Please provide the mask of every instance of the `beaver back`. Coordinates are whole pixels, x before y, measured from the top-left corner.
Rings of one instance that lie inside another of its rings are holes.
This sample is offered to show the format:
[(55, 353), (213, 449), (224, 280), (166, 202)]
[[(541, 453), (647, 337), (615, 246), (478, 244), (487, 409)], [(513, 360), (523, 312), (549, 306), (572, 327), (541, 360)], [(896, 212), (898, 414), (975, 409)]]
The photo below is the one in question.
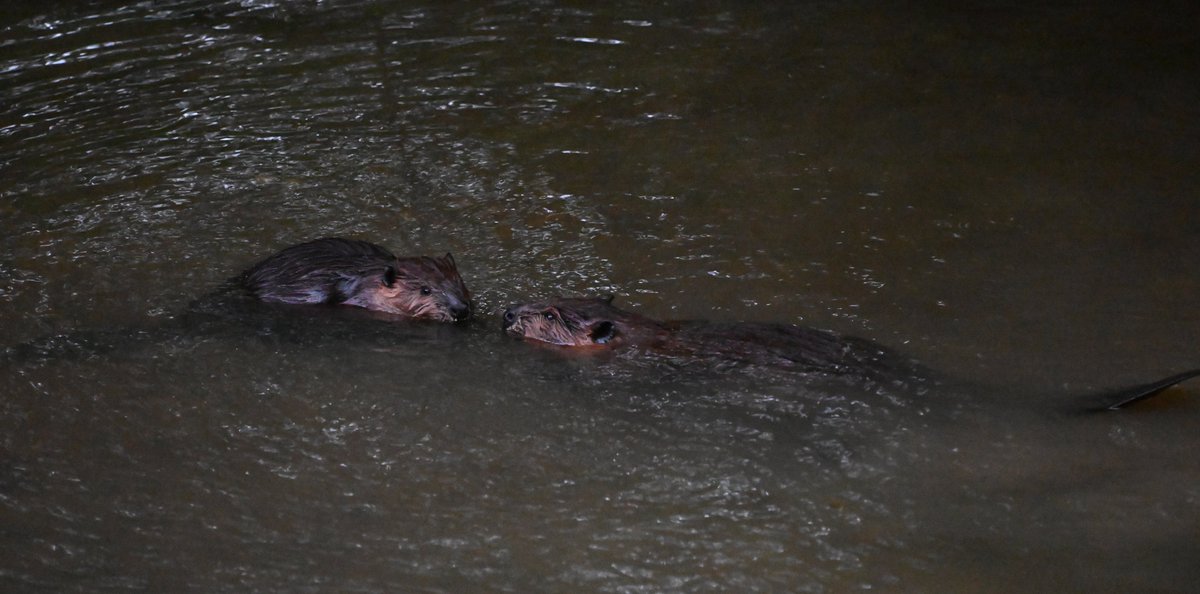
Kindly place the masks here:
[(289, 247), (269, 257), (247, 270), (241, 277), (241, 283), (253, 296), (264, 301), (299, 304), (342, 303), (352, 298), (365, 287), (366, 281), (385, 282), (389, 269), (394, 270), (396, 257), (383, 247), (364, 241), (335, 238), (324, 238)]

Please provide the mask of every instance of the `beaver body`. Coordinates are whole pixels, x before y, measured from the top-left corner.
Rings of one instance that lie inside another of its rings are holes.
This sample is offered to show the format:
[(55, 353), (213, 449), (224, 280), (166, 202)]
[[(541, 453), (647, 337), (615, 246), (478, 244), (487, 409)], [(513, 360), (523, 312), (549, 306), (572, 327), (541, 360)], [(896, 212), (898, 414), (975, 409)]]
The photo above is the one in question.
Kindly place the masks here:
[(383, 247), (364, 241), (336, 238), (324, 238), (288, 247), (253, 266), (237, 279), (240, 284), (251, 296), (266, 302), (297, 304), (332, 304), (349, 305), (411, 318), (450, 322), (465, 320), (471, 315), (470, 293), (461, 278), (451, 254), (440, 257), (419, 256), (399, 258)]
[[(392, 320), (396, 318), (456, 322), (468, 319), (472, 310), (471, 297), (450, 254), (440, 257), (397, 257), (385, 248), (365, 241), (336, 238), (325, 238), (294, 245), (266, 258), (213, 291), (193, 300), (185, 310), (161, 323), (134, 328), (84, 330), (48, 335), (0, 350), (0, 362), (79, 358), (177, 340), (228, 334), (239, 335), (252, 330), (255, 334), (301, 342), (326, 340), (334, 336), (358, 339), (369, 336), (381, 318)], [(326, 304), (355, 306), (331, 316), (317, 308), (297, 310), (270, 306), (274, 304)], [(412, 335), (421, 337), (426, 329), (410, 328)], [(386, 335), (395, 339), (397, 330), (390, 328)]]
[(865, 373), (908, 365), (903, 359), (884, 348), (869, 341), (796, 325), (746, 322), (720, 323), (697, 321), (659, 321), (612, 306), (611, 298), (556, 298), (545, 302), (516, 305), (504, 312), (503, 329), (510, 335), (563, 347), (608, 349), (632, 347), (703, 359), (741, 362), (786, 367), (837, 374)]
[[(751, 323), (718, 323), (695, 321), (659, 321), (614, 307), (609, 298), (556, 298), (542, 302), (514, 305), (503, 313), (502, 328), (506, 333), (525, 339), (568, 348), (593, 349), (638, 348), (709, 360), (745, 362), (841, 375), (854, 375), (887, 381), (929, 378), (930, 370), (871, 341), (789, 324)], [(1200, 376), (1200, 369), (1193, 369), (1149, 383), (1080, 396), (1078, 408), (1091, 411), (1118, 410), (1156, 395), (1180, 383)]]

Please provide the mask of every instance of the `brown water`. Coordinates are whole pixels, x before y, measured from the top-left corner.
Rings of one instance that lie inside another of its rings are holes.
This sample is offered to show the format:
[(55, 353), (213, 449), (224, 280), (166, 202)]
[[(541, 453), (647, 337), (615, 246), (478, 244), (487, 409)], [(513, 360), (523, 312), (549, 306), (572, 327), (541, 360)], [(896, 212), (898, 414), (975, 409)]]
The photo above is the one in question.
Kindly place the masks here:
[[(7, 591), (237, 591), (492, 592), (1191, 591), (1200, 575), (1200, 387), (1193, 381), (1146, 407), (1117, 414), (1071, 415), (1077, 395), (1200, 366), (1200, 144), (1199, 11), (1189, 3), (1019, 8), (1005, 3), (484, 2), (52, 1), (0, 5), (0, 322), (6, 343), (98, 336), (118, 349), (7, 359), (0, 367), (0, 589)], [(673, 361), (571, 358), (500, 337), (495, 311), (522, 298), (615, 292), (624, 306), (655, 317), (797, 322), (870, 338), (910, 354), (957, 379), (937, 388), (844, 381), (762, 369), (699, 369)], [(278, 247), (324, 235), (360, 236), (409, 254), (454, 251), (482, 315), (473, 327), (397, 327), (337, 311), (280, 312), (204, 332), (177, 323), (191, 301)]]

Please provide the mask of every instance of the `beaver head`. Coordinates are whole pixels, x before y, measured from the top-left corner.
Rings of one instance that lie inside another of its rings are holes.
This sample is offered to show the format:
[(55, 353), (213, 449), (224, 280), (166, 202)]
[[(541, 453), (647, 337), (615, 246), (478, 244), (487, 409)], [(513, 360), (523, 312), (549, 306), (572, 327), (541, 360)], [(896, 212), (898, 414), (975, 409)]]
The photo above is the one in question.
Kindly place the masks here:
[(471, 313), (470, 294), (459, 274), (451, 253), (441, 257), (414, 257), (398, 258), (380, 272), (362, 276), (348, 276), (339, 280), (335, 286), (334, 302), (416, 318), (448, 322), (465, 320)]
[(241, 284), (254, 296), (262, 301), (303, 304), (345, 304), (415, 318), (442, 321), (459, 321), (468, 318), (471, 312), (470, 294), (459, 274), (453, 256), (431, 257), (426, 256), (398, 258), (382, 247), (368, 242), (338, 238), (325, 238), (289, 247), (257, 264), (242, 275)]
[(502, 329), (511, 335), (565, 347), (612, 347), (631, 342), (638, 342), (661, 331), (661, 325), (657, 322), (612, 306), (613, 296), (602, 298), (557, 298), (543, 302), (513, 305), (503, 313)]

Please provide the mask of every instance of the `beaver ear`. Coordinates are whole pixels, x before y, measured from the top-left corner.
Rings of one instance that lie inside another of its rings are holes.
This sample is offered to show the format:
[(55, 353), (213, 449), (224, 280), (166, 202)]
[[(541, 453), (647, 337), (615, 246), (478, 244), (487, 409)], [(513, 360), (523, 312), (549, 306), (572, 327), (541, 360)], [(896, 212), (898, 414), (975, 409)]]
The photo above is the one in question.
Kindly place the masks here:
[(607, 293), (609, 294), (604, 294), (601, 298), (606, 304), (611, 305), (614, 299), (615, 299), (615, 295), (611, 293)]
[(593, 343), (600, 344), (606, 344), (615, 337), (616, 333), (615, 325), (610, 321), (603, 321), (592, 326), (590, 336)]
[(444, 257), (443, 260), (449, 264), (451, 268), (456, 268), (456, 263), (451, 253), (447, 252)]
[(388, 266), (384, 271), (383, 280), (384, 285), (390, 288), (394, 287), (397, 275), (396, 267), (392, 266)]

